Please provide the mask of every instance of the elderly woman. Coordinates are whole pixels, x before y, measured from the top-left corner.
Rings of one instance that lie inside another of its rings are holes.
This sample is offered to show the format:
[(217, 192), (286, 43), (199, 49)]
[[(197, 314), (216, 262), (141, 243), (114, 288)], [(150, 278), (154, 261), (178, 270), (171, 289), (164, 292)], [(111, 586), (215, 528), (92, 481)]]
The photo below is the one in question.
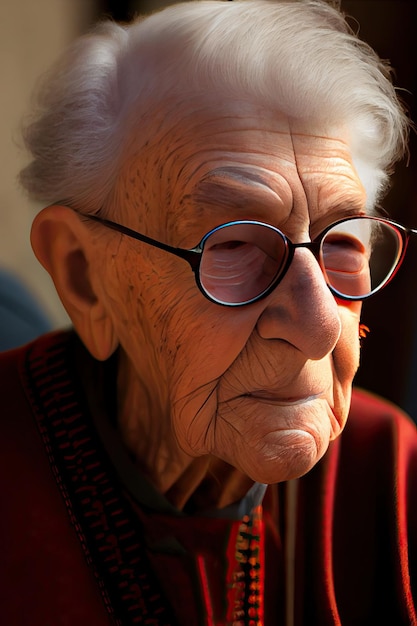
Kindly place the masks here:
[(416, 488), (417, 437), (412, 423), (395, 408), (362, 392), (350, 393), (359, 360), (361, 302), (389, 282), (403, 257), (410, 231), (380, 216), (376, 209), (393, 163), (404, 154), (408, 124), (382, 61), (350, 32), (340, 12), (320, 0), (209, 1), (182, 3), (127, 26), (105, 24), (75, 43), (51, 73), (40, 95), (39, 110), (24, 134), (33, 158), (20, 177), (28, 192), (48, 206), (33, 220), (32, 243), (38, 259), (50, 273), (75, 330), (53, 333), (1, 358), (1, 378), (6, 406), (2, 439), (3, 549), (2, 621), (9, 626), (91, 626), (143, 624), (214, 626), (251, 625), (416, 624), (411, 583), (416, 583), (416, 513), (410, 505)]

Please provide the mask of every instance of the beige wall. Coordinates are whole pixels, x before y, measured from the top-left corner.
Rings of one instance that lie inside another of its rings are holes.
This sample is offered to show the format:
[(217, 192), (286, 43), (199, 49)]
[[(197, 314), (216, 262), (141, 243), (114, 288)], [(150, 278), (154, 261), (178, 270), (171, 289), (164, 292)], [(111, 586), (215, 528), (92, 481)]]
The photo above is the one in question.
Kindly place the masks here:
[[(97, 0), (0, 0), (0, 75), (1, 79), (0, 106), (0, 267), (10, 269), (22, 279), (42, 304), (55, 326), (61, 326), (68, 323), (68, 319), (62, 307), (49, 277), (34, 257), (29, 240), (31, 222), (36, 211), (40, 208), (27, 199), (17, 183), (17, 175), (27, 157), (19, 145), (20, 139), (19, 126), (24, 115), (30, 111), (30, 98), (37, 80), (70, 41), (89, 27), (95, 16)], [(140, 12), (147, 12), (173, 2), (173, 0), (143, 0), (137, 4)]]
[(20, 120), (29, 109), (30, 95), (37, 79), (48, 67), (67, 43), (90, 23), (94, 2), (86, 0), (0, 0), (1, 9), (0, 32), (0, 72), (1, 80), (0, 113), (0, 265), (9, 268), (22, 277), (44, 305), (57, 326), (63, 324), (67, 319), (57, 298), (50, 280), (33, 255), (29, 241), (30, 224), (36, 209), (17, 187), (16, 176), (26, 156), (18, 146)]

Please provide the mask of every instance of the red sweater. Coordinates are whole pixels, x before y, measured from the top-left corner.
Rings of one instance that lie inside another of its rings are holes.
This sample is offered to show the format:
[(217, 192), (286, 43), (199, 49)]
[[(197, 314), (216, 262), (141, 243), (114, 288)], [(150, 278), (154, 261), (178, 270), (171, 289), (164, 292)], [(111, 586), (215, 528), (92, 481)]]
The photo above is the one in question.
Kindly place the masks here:
[[(293, 626), (361, 625), (388, 624), (393, 626), (417, 624), (413, 600), (417, 585), (417, 434), (415, 426), (397, 407), (362, 391), (354, 390), (351, 412), (345, 431), (311, 472), (294, 483), (269, 486), (256, 521), (193, 516), (155, 509), (134, 499), (118, 476), (97, 433), (85, 400), (74, 357), (77, 341), (73, 333), (55, 333), (17, 350), (0, 355), (0, 379), (3, 401), (0, 444), (1, 623), (7, 626), (101, 626), (142, 624), (196, 626), (225, 626), (234, 614), (229, 602), (238, 599), (245, 615), (232, 617), (237, 625), (285, 624), (286, 602), (293, 596)], [(248, 548), (247, 567), (238, 562)], [(292, 547), (293, 560), (288, 559), (288, 546)]]

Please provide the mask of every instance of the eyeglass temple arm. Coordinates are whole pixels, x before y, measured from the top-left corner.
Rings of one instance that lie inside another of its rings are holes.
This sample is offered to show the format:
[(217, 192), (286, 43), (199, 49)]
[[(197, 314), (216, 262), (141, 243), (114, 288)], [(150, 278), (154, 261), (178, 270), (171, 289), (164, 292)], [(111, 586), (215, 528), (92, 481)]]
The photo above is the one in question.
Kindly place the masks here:
[(88, 215), (83, 214), (83, 216), (102, 224), (111, 229), (137, 240), (175, 255), (187, 261), (195, 273), (198, 269), (200, 264), (202, 249), (198, 247), (190, 250), (174, 247), (149, 237), (120, 224), (107, 219), (92, 214)]

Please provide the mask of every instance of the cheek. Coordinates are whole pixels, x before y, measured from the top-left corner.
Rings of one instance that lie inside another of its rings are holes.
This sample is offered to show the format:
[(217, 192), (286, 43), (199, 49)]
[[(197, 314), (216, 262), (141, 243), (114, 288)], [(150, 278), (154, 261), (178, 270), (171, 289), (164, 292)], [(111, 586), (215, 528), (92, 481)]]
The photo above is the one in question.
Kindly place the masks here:
[[(339, 305), (340, 316), (342, 323), (342, 331), (338, 342), (333, 353), (333, 376), (334, 404), (337, 408), (339, 424), (342, 430), (347, 420), (350, 407), (351, 393), (353, 380), (359, 366), (360, 350), (359, 328), (361, 305), (360, 303), (354, 303), (348, 306)], [(339, 433), (337, 431), (331, 438), (337, 437)]]
[(233, 330), (231, 326), (226, 324), (218, 324), (218, 320), (208, 314), (202, 315), (193, 315), (191, 308), (190, 313), (177, 313), (173, 315), (166, 327), (165, 345), (168, 351), (167, 356), (171, 366), (172, 375), (173, 393), (178, 396), (186, 393), (196, 393), (202, 390), (206, 386), (211, 389), (216, 385), (218, 380), (231, 365), (247, 341), (247, 336), (243, 329), (239, 329), (239, 337)]
[(245, 311), (243, 315), (209, 303), (193, 297), (189, 299), (186, 311), (182, 308), (173, 312), (166, 327), (166, 344), (168, 351), (175, 336), (175, 351), (171, 350), (168, 356), (170, 365), (169, 378), (169, 402), (172, 412), (172, 424), (178, 441), (183, 449), (194, 456), (207, 453), (210, 446), (207, 438), (214, 425), (218, 406), (219, 383), (244, 348), (253, 329), (255, 322)]
[[(164, 353), (163, 338), (164, 312), (161, 303), (164, 302), (164, 311), (172, 306), (169, 298), (156, 293), (158, 285), (155, 268), (144, 256), (139, 256), (137, 250), (132, 245), (119, 245), (114, 254), (114, 260), (109, 264), (102, 288), (101, 296), (104, 302), (108, 313), (111, 317), (114, 329), (120, 344), (128, 356), (137, 374), (151, 390), (156, 381), (164, 380), (166, 375), (165, 363), (167, 359)], [(164, 292), (161, 286), (158, 290)]]
[(359, 330), (361, 306), (360, 301), (346, 305), (339, 305), (339, 310), (342, 327), (341, 335), (334, 351), (334, 362), (336, 375), (340, 383), (350, 385), (359, 366), (360, 348)]

